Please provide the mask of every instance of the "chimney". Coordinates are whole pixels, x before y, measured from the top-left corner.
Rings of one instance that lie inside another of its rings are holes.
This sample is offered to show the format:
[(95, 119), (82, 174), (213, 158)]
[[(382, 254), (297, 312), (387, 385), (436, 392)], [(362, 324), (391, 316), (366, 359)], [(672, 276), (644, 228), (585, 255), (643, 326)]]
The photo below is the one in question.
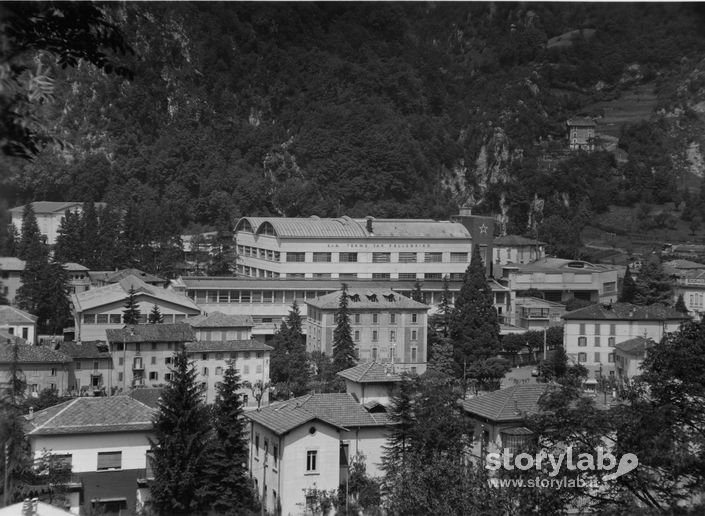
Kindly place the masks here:
[(372, 235), (374, 235), (373, 226), (373, 217), (369, 216), (367, 217), (366, 218), (366, 230)]
[(27, 419), (31, 421), (34, 417), (34, 408), (35, 407), (31, 406), (29, 408), (29, 413)]

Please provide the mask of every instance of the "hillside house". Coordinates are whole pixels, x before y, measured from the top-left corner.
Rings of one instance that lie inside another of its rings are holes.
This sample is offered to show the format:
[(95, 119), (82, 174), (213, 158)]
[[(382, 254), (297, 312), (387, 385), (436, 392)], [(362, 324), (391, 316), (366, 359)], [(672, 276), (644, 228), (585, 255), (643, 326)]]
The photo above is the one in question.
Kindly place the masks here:
[(184, 322), (188, 324), (193, 328), (196, 340), (203, 341), (249, 340), (252, 336), (252, 329), (254, 325), (253, 318), (249, 315), (233, 314), (226, 314), (217, 311), (211, 313), (187, 318)]
[(549, 301), (534, 297), (517, 297), (515, 303), (514, 323), (525, 330), (537, 330), (541, 331), (552, 326), (559, 326), (563, 324), (561, 317), (566, 311), (565, 305), (560, 303)]
[(521, 265), (545, 258), (545, 243), (540, 241), (516, 235), (509, 235), (501, 237), (494, 238), (494, 251), (493, 270), (497, 269), (497, 273), (501, 273), (501, 266), (513, 263)]
[(681, 294), (689, 314), (696, 320), (701, 320), (705, 311), (705, 265), (687, 260), (682, 259), (678, 259), (663, 263), (663, 271), (670, 276), (674, 287), (673, 291), (674, 303)]
[(129, 268), (113, 271), (90, 271), (88, 274), (90, 281), (92, 287), (99, 287), (117, 283), (130, 276), (135, 276), (145, 283), (158, 287), (167, 287), (167, 279), (156, 276), (134, 268)]
[(58, 350), (66, 354), (72, 358), (73, 364), (69, 374), (69, 386), (70, 390), (80, 395), (104, 395), (113, 393), (113, 389), (117, 384), (117, 379), (114, 374), (113, 359), (107, 343), (102, 341), (83, 341), (79, 342), (63, 342), (59, 344)]
[(595, 150), (596, 123), (590, 117), (575, 117), (568, 120), (567, 121), (569, 144), (570, 151), (577, 151), (579, 150), (591, 152)]
[(395, 372), (391, 364), (384, 364), (376, 362), (368, 362), (359, 364), (351, 368), (339, 372), (336, 374), (344, 379), (347, 392), (353, 395), (363, 406), (370, 407), (379, 404), (386, 406), (390, 404), (394, 389), (402, 379), (400, 375)]
[(638, 336), (616, 344), (614, 349), (616, 374), (619, 385), (625, 386), (630, 384), (631, 380), (635, 377), (641, 374), (641, 366), (646, 356), (647, 350), (655, 344), (653, 340), (640, 336)]

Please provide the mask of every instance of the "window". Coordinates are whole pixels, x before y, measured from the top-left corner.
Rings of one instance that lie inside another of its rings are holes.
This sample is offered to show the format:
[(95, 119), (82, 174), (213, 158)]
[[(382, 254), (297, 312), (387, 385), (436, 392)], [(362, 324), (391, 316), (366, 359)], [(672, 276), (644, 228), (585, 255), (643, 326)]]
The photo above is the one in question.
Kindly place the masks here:
[(585, 323), (580, 323), (579, 326), (579, 334), (581, 335), (585, 335), (586, 331), (586, 327)]
[(442, 273), (425, 273), (423, 278), (430, 280), (439, 280), (443, 279), (443, 277)]
[(411, 350), (411, 360), (412, 362), (416, 362), (417, 360), (417, 349), (416, 347), (412, 347)]
[(329, 252), (314, 252), (313, 255), (313, 262), (318, 262), (316, 263), (325, 262), (331, 262), (332, 260), (331, 255), (333, 255)]
[(164, 378), (165, 381), (170, 381), (172, 377), (172, 373), (165, 373)]
[(468, 261), (468, 253), (451, 252), (450, 257), (450, 261), (453, 263), (467, 263)]
[(98, 452), (97, 459), (97, 471), (106, 470), (121, 469), (121, 459), (122, 451), (117, 451), (115, 452)]
[(158, 380), (158, 373), (154, 371), (150, 372), (149, 373), (149, 380), (156, 381)]
[(614, 353), (608, 353), (608, 363), (614, 363)]
[(307, 450), (306, 471), (309, 472), (317, 472), (317, 450)]
[(278, 447), (277, 445), (273, 445), (273, 453), (272, 451), (273, 463), (274, 467), (278, 466), (277, 465), (278, 455)]
[(358, 261), (358, 257), (357, 253), (349, 252), (344, 252), (339, 254), (339, 261), (342, 262), (347, 262), (349, 263)]
[(596, 335), (600, 335), (600, 324), (595, 324), (594, 327), (594, 334)]
[(93, 360), (93, 369), (95, 370), (99, 369), (99, 361), (95, 360), (94, 362)]
[(156, 342), (153, 342), (151, 345), (151, 349), (152, 351), (156, 351), (158, 346)]
[(608, 347), (614, 347), (615, 345), (615, 337), (609, 337), (608, 340)]
[(412, 330), (411, 333), (411, 340), (415, 341), (416, 339), (417, 341), (417, 330)]
[(119, 366), (123, 366), (124, 364), (124, 359), (123, 357), (119, 357), (118, 360), (118, 364)]
[(595, 336), (594, 339), (594, 346), (596, 347), (600, 347), (601, 343), (600, 338), (599, 336)]
[(585, 347), (587, 344), (587, 338), (583, 336), (582, 336), (578, 338), (578, 346), (583, 347)]
[(72, 454), (52, 454), (50, 458), (51, 464), (52, 466), (61, 468), (62, 469), (71, 470), (72, 466)]
[(395, 348), (393, 347), (392, 346), (389, 350), (389, 357), (393, 364), (395, 357)]
[(378, 349), (376, 348), (372, 348), (372, 361), (376, 361), (378, 356)]
[(171, 365), (172, 361), (172, 357), (166, 357), (165, 360), (165, 365)]
[(256, 367), (256, 374), (260, 374), (264, 371), (263, 370), (262, 364), (257, 364)]
[(390, 342), (396, 342), (396, 331), (394, 330), (390, 330)]
[(578, 353), (578, 362), (581, 363), (585, 363), (587, 360), (587, 355), (585, 352), (582, 352)]
[(376, 314), (372, 314), (372, 324), (378, 324), (378, 314), (374, 313)]
[(50, 375), (51, 376), (56, 376), (56, 370), (57, 372), (56, 368), (51, 368)]
[(123, 374), (124, 373), (120, 372), (118, 374), (118, 381), (121, 382), (123, 381)]
[(83, 319), (84, 324), (95, 324), (95, 314), (84, 314)]
[(413, 280), (417, 279), (416, 273), (399, 273), (399, 279), (402, 280)]
[(81, 362), (80, 360), (76, 360), (75, 365), (75, 369), (77, 370), (81, 370)]
[(372, 275), (372, 279), (378, 279), (376, 280), (387, 279), (391, 279), (391, 277), (390, 273), (373, 273)]
[(378, 332), (377, 330), (373, 330), (372, 333), (372, 341), (374, 342), (378, 341)]
[(97, 324), (107, 324), (108, 322), (108, 314), (98, 314), (97, 317)]
[(399, 255), (399, 262), (402, 263), (416, 263), (417, 261), (417, 253), (413, 252), (400, 252)]
[(601, 361), (600, 358), (600, 352), (595, 352), (594, 355), (594, 362), (599, 363)]
[(416, 315), (415, 313), (411, 315), (411, 320), (412, 324), (416, 324), (417, 322), (417, 313)]
[(204, 367), (202, 370), (202, 376), (208, 376), (209, 371), (207, 367)]
[(355, 342), (359, 342), (360, 338), (360, 332), (359, 330), (355, 330), (354, 333), (354, 340)]
[(243, 374), (248, 375), (249, 375), (250, 371), (249, 365), (244, 365), (243, 368)]
[(221, 367), (216, 367), (215, 370), (215, 375), (219, 376), (223, 374), (223, 368)]
[(616, 324), (610, 324), (610, 335), (616, 335)]
[(395, 325), (396, 323), (396, 314), (392, 313), (390, 315), (390, 324)]
[(151, 359), (151, 365), (155, 365), (157, 361), (157, 357), (156, 356), (152, 356)]
[[(215, 359), (218, 360), (222, 360), (223, 358), (223, 353), (216, 353), (215, 355)], [(224, 338), (223, 340), (225, 340)]]
[(286, 255), (286, 261), (289, 262), (305, 262), (305, 252), (287, 252)]
[(339, 278), (342, 279), (357, 279), (357, 273), (339, 273)]
[(391, 253), (387, 252), (373, 252), (372, 255), (372, 263), (390, 263), (391, 259)]
[(208, 353), (202, 353), (201, 359), (205, 361), (206, 360), (208, 360)]
[(428, 252), (424, 253), (424, 262), (427, 263), (438, 263), (442, 262), (442, 253), (440, 252)]
[(332, 273), (313, 273), (313, 278), (316, 279), (329, 279), (332, 277), (331, 274)]
[(354, 323), (356, 324), (360, 324), (361, 319), (361, 315), (359, 314), (355, 314), (354, 317)]
[(259, 456), (259, 446), (260, 438), (259, 434), (255, 434), (255, 456)]

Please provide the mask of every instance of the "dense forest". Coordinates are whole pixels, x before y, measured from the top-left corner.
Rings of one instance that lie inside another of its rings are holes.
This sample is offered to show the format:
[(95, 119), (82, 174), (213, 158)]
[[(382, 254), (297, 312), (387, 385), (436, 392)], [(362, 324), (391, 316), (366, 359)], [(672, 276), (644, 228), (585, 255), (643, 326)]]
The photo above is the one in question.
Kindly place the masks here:
[[(145, 242), (162, 241), (186, 232), (232, 228), (232, 221), (242, 215), (423, 217), (448, 218), (465, 202), (473, 202), (477, 212), (500, 214), (504, 231), (534, 234), (538, 227), (567, 232), (607, 206), (683, 200), (687, 175), (702, 177), (699, 147), (705, 125), (705, 10), (698, 4), (632, 3), (378, 2), (343, 3), (205, 2), (132, 2), (105, 5), (134, 52), (118, 59), (135, 74), (132, 78), (112, 75), (89, 65), (55, 69), (55, 100), (42, 108), (50, 129), (65, 144), (47, 146), (33, 161), (2, 157), (1, 193), (4, 208), (35, 200), (106, 201), (142, 224), (134, 238)], [(658, 101), (649, 119), (622, 126), (618, 147), (628, 158), (618, 162), (613, 151), (565, 156), (567, 119), (578, 114), (600, 117), (590, 109), (596, 102), (616, 99), (635, 84), (654, 84)]]

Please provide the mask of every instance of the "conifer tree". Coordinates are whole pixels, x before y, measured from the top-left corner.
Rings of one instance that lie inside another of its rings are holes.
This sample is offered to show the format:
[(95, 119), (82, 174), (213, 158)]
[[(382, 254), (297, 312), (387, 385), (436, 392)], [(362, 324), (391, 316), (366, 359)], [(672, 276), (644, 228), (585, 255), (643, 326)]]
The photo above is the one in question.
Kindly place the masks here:
[(639, 305), (651, 305), (657, 303), (667, 305), (672, 305), (672, 285), (669, 278), (663, 269), (659, 259), (657, 257), (653, 257), (643, 266), (636, 281), (635, 292), (633, 303)]
[(389, 413), (389, 418), (392, 423), (388, 436), (386, 444), (383, 448), (383, 455), (382, 470), (389, 475), (393, 474), (398, 468), (403, 466), (406, 456), (412, 450), (413, 442), (413, 434), (417, 426), (417, 422), (414, 413), (414, 398), (418, 387), (416, 378), (404, 374), (391, 401)]
[(79, 214), (70, 210), (66, 210), (64, 216), (61, 220), (54, 250), (54, 259), (60, 263), (74, 262), (83, 264), (85, 259), (83, 251), (84, 246), (83, 237), (81, 229), (81, 218)]
[(344, 282), (342, 286), (338, 309), (335, 314), (336, 326), (333, 333), (333, 372), (336, 373), (354, 366), (356, 362), (355, 355), (355, 346), (352, 338), (349, 311), (349, 298), (347, 292), (347, 286)]
[(48, 255), (48, 251), (43, 241), (38, 225), (35, 213), (30, 202), (24, 207), (22, 223), (22, 233), (19, 241), (17, 254), (19, 258), (27, 262), (38, 261), (45, 261)]
[(158, 324), (163, 323), (163, 317), (158, 306), (159, 305), (154, 304), (152, 309), (149, 315), (148, 316), (148, 322), (151, 324)]
[(122, 237), (122, 232), (123, 222), (120, 213), (114, 208), (109, 205), (98, 210), (98, 237), (96, 246), (97, 250), (96, 261), (98, 269), (113, 269), (122, 267), (123, 264), (122, 259), (124, 253)]
[(622, 290), (619, 297), (618, 302), (633, 303), (636, 292), (636, 284), (634, 279), (631, 273), (630, 267), (627, 266), (625, 274), (622, 285)]
[(141, 314), (139, 307), (136, 300), (136, 292), (134, 288), (135, 287), (131, 287), (128, 293), (128, 298), (125, 304), (125, 308), (123, 311), (123, 323), (126, 325), (134, 325), (139, 324), (140, 320)]
[(684, 299), (683, 294), (679, 294), (677, 301), (674, 307), (676, 311), (688, 315), (689, 311), (684, 301)]
[(290, 393), (297, 397), (307, 391), (309, 379), (309, 371), (305, 340), (302, 330), (302, 321), (298, 303), (294, 300), (287, 321), (283, 321), (274, 339), (274, 349), (271, 354), (270, 365), (270, 371), (271, 379), (288, 398)]
[(61, 334), (67, 322), (70, 318), (70, 309), (69, 298), (70, 288), (68, 274), (61, 263), (48, 262), (45, 254), (37, 260), (27, 261), (24, 269), (21, 274), (22, 284), (17, 292), (16, 301), (19, 307), (37, 316), (37, 325), (40, 332), (56, 334)]
[(434, 318), (434, 325), (443, 338), (449, 337), (449, 331), (453, 312), (453, 308), (451, 304), (451, 295), (449, 289), (448, 277), (446, 275), (443, 280), (443, 292), (441, 301), (438, 307), (438, 312)]
[(207, 473), (210, 459), (212, 427), (208, 409), (203, 400), (202, 389), (197, 385), (195, 366), (189, 362), (187, 351), (183, 349), (174, 355), (171, 379), (162, 391), (154, 422), (154, 441), (150, 441), (153, 458), (154, 481), (151, 487), (152, 505), (158, 515), (191, 515), (205, 512), (209, 504), (209, 481)]
[(81, 230), (81, 239), (83, 244), (82, 249), (83, 259), (82, 263), (90, 269), (95, 269), (98, 264), (98, 234), (99, 224), (95, 206), (93, 202), (85, 202), (83, 205), (80, 228)]
[(450, 335), (454, 348), (455, 359), (461, 371), (463, 366), (474, 361), (486, 359), (495, 356), (500, 349), (498, 316), (493, 303), (492, 292), (486, 280), (485, 269), (480, 256), (478, 246), (474, 246), (473, 256), (464, 276), (464, 283), (458, 295), (450, 324)]
[(210, 495), (214, 501), (212, 507), (218, 513), (233, 515), (243, 515), (257, 509), (258, 503), (246, 466), (248, 457), (248, 446), (244, 437), (247, 425), (244, 415), (242, 396), (240, 392), (242, 385), (233, 361), (230, 361), (224, 373), (223, 379), (217, 390), (217, 395), (213, 409), (213, 425), (216, 445), (212, 454), (208, 474)]
[(425, 303), (425, 297), (422, 291), (422, 285), (419, 281), (415, 281), (413, 289), (411, 293), (411, 299), (414, 299), (413, 300), (421, 303)]

